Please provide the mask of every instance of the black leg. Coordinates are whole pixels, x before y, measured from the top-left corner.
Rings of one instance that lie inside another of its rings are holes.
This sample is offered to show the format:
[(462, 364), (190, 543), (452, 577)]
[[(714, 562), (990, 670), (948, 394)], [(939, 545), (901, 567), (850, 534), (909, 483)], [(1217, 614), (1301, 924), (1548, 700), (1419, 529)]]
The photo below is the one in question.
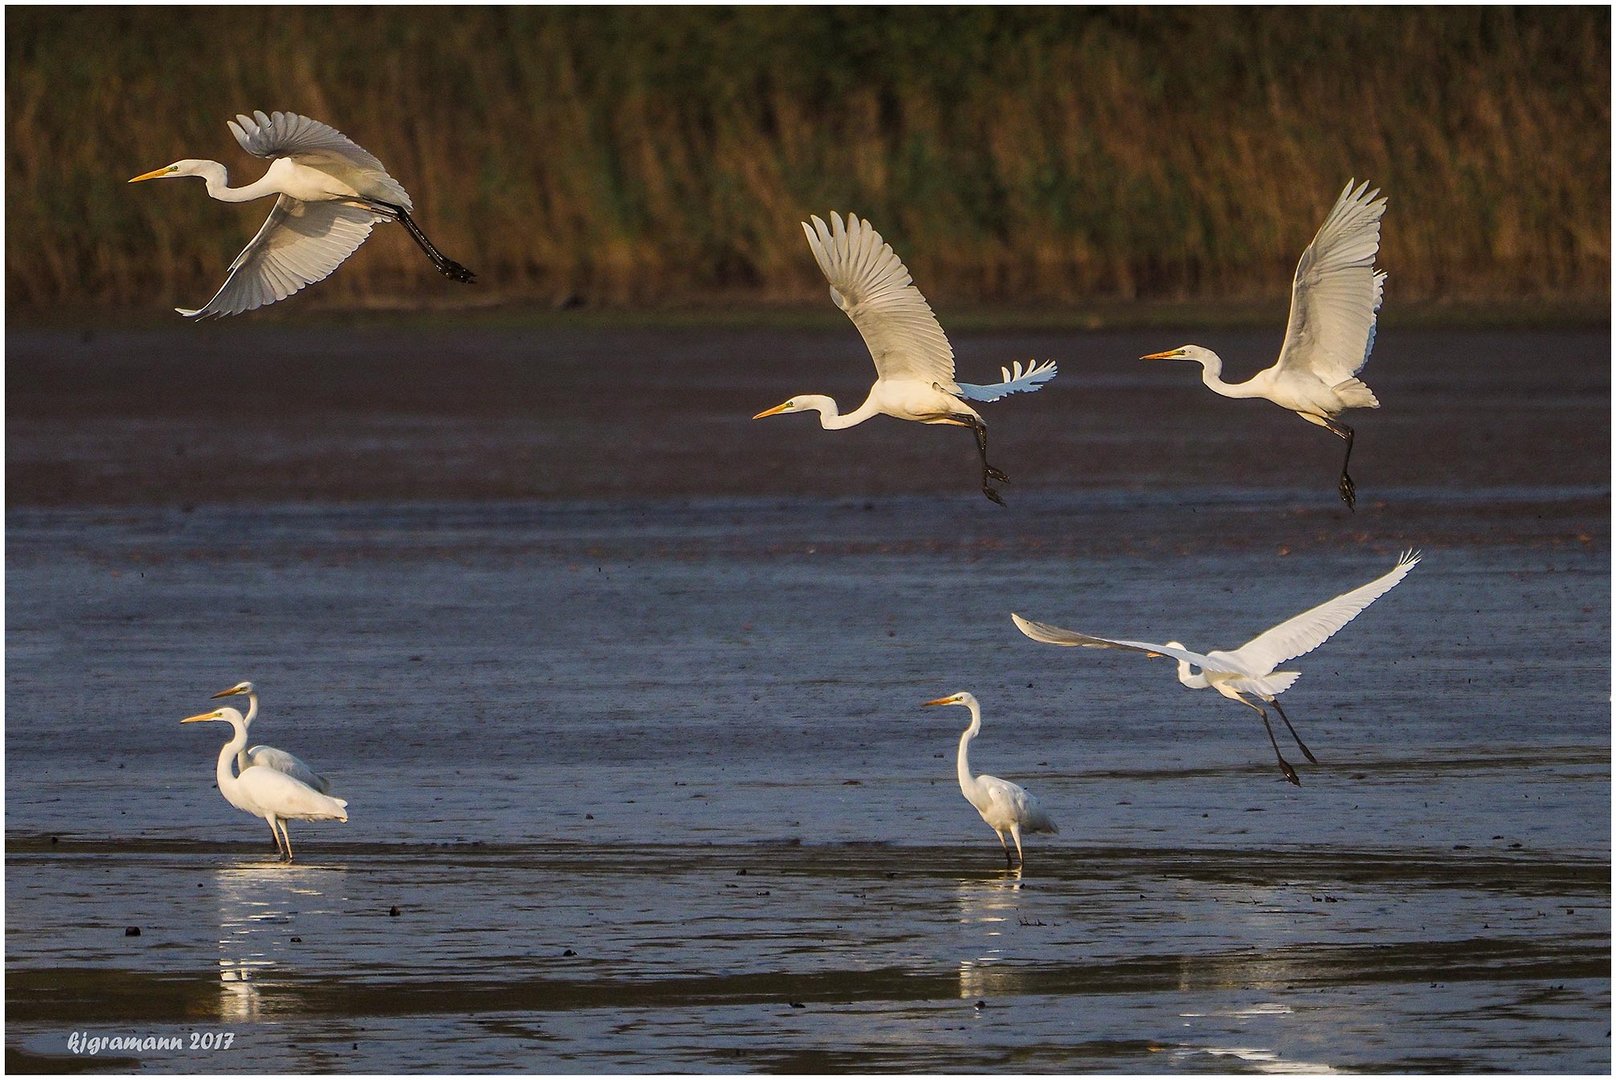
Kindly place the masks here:
[(1355, 485), (1348, 472), (1355, 434), (1352, 428), (1337, 421), (1326, 420), (1326, 425), (1328, 430), (1344, 440), (1347, 446), (1338, 486), (1338, 490), (1342, 499), (1348, 505), (1350, 510), (1355, 510)]
[(1008, 476), (1000, 470), (990, 465), (987, 456), (987, 436), (985, 423), (978, 418), (967, 414), (955, 414), (954, 419), (973, 430), (982, 462), (983, 470), (982, 491), (990, 500), (1002, 506), (1006, 505), (998, 492), (992, 485), (992, 481), (1009, 482)]
[(414, 220), (410, 213), (401, 206), (385, 203), (380, 205), (393, 214), (427, 255), (439, 272), (452, 280), (463, 283), (472, 283), (475, 279), (474, 272), (442, 254), (430, 241)]
[(1265, 709), (1253, 703), (1242, 698), (1241, 702), (1251, 707), (1259, 713), (1281, 769), (1288, 781), (1294, 785), (1301, 786), (1299, 778), (1294, 769), (1284, 758), (1280, 751), (1275, 738)]
[(1275, 699), (1267, 702), (1272, 705), (1281, 717), (1296, 743), (1310, 763), (1317, 764), (1317, 760), (1309, 749), (1298, 736), (1283, 710), (1276, 698)]

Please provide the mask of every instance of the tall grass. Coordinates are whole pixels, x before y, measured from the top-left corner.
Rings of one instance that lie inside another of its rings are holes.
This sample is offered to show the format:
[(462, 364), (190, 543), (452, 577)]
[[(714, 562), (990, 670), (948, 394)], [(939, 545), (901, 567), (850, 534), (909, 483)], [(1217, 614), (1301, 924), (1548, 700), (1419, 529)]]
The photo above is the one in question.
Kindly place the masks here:
[[(127, 177), (184, 156), (216, 157), (249, 179), (262, 167), (236, 149), (222, 121), (251, 108), (299, 110), (333, 124), (380, 157), (416, 198), (419, 217), (442, 249), (480, 272), (479, 296), (628, 304), (707, 297), (818, 298), (822, 286), (796, 224), (810, 213), (853, 209), (877, 223), (934, 298), (1075, 303), (1085, 298), (1283, 296), (1295, 258), (1348, 176), (1373, 179), (1392, 197), (1381, 252), (1398, 296), (1482, 299), (1609, 293), (1610, 17), (1608, 8), (1021, 9), (1017, 8), (9, 8), (7, 12), (7, 305), (201, 301), (268, 207), (213, 204), (195, 181), (125, 188)], [(319, 291), (329, 301), (450, 292), (397, 229), (385, 229)]]

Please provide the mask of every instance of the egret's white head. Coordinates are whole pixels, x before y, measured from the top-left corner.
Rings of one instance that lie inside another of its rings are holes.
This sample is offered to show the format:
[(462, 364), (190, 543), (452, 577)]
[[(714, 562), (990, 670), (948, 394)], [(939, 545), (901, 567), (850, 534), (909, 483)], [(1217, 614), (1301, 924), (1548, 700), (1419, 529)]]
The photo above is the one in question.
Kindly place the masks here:
[(756, 414), (753, 420), (781, 414), (809, 411), (825, 411), (828, 405), (833, 411), (835, 407), (831, 399), (820, 395), (801, 395), (790, 399), (779, 405)]
[(1146, 360), (1176, 360), (1206, 363), (1205, 362), (1218, 359), (1212, 351), (1196, 345), (1186, 345), (1173, 349), (1145, 355), (1139, 359)]
[(972, 694), (967, 692), (960, 692), (951, 695), (922, 703), (922, 707), (933, 706), (957, 705), (969, 707), (977, 702)]
[(181, 720), (181, 724), (197, 722), (218, 721), (236, 724), (240, 724), (243, 720), (242, 714), (236, 709), (225, 707), (210, 712), (187, 717)]
[(197, 175), (201, 175), (202, 166), (217, 164), (200, 159), (182, 159), (171, 164), (131, 178), (128, 183), (138, 182), (153, 179)]
[(235, 685), (210, 696), (215, 699), (234, 695), (250, 694), (254, 692), (255, 688), (253, 683), (249, 681), (243, 681)]

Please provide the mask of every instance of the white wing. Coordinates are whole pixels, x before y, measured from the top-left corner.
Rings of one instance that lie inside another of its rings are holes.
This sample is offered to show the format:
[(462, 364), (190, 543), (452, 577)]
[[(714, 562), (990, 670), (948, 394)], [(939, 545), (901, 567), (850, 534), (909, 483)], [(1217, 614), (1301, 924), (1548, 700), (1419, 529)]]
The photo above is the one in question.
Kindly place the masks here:
[(1288, 327), (1277, 365), (1280, 370), (1305, 370), (1332, 386), (1353, 376), (1366, 363), (1386, 275), (1373, 270), (1387, 200), (1365, 182), (1355, 189), (1350, 180), (1296, 266)]
[(266, 767), (285, 774), (322, 793), (329, 793), (330, 787), (326, 779), (313, 771), (307, 764), (293, 754), (268, 745), (255, 745), (247, 751), (249, 765)]
[(1392, 571), (1375, 580), (1306, 611), (1259, 635), (1229, 655), (1239, 658), (1241, 667), (1251, 673), (1266, 674), (1288, 659), (1306, 654), (1321, 645), (1377, 599), (1399, 583), (1421, 557), (1411, 550), (1403, 554)]
[[(387, 171), (380, 161), (337, 130), (323, 123), (295, 113), (275, 112), (269, 116), (257, 110), (252, 117), (241, 115), (226, 124), (245, 151), (261, 158), (291, 157), (299, 163), (339, 176), (361, 191), (374, 191), (377, 196), (408, 210), (413, 208), (407, 192)], [(354, 181), (368, 181), (365, 185)]]
[(1017, 784), (997, 777), (984, 774), (975, 779), (987, 796), (991, 807), (981, 815), (992, 827), (1007, 828), (1013, 821), (1025, 832), (1041, 832), (1058, 833), (1058, 827), (1043, 809), (1037, 798)]
[(1034, 640), (1054, 645), (1117, 649), (1142, 652), (1150, 656), (1165, 656), (1183, 660), (1195, 666), (1216, 671), (1226, 670), (1227, 666), (1206, 655), (1169, 645), (1123, 640), (1104, 639), (1026, 619), (1012, 612), (1013, 622), (1025, 635)]
[(226, 282), (203, 309), (175, 309), (187, 317), (209, 317), (237, 314), (286, 298), (309, 284), (326, 278), (365, 241), (375, 223), (390, 219), (384, 214), (337, 202), (304, 202), (281, 194), (261, 230), (232, 263)]
[(982, 385), (963, 383), (958, 384), (960, 397), (974, 401), (991, 402), (1013, 393), (1035, 391), (1057, 375), (1055, 361), (1033, 364), (1030, 360), (1024, 373), (1021, 362), (1013, 362), (1013, 369), (1001, 367), (1002, 382), (995, 384)]
[(830, 285), (832, 299), (849, 317), (862, 336), (872, 356), (880, 379), (914, 379), (937, 384), (947, 393), (955, 393), (953, 352), (937, 319), (900, 259), (869, 223), (850, 213), (845, 222), (833, 211), (830, 228), (817, 216), (803, 226), (810, 248)]
[(346, 800), (332, 798), (281, 772), (261, 767), (251, 767), (242, 772), (239, 778), (240, 786), (255, 806), (276, 816), (294, 820), (310, 820), (331, 819), (347, 821)]

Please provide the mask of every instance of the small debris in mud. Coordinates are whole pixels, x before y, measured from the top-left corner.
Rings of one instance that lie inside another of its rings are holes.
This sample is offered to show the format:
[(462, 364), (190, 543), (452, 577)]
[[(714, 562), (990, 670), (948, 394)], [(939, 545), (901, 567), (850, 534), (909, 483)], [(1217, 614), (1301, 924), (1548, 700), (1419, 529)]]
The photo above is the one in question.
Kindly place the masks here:
[(129, 926), (125, 928), (124, 936), (129, 937), (137, 937), (141, 935), (141, 929), (137, 926)]
[(401, 913), (399, 908), (395, 905), (391, 906), (388, 913), (389, 917), (399, 917)]
[(561, 955), (564, 957), (574, 957), (577, 955), (575, 950), (568, 948), (563, 951)]
[(788, 1002), (789, 1007), (796, 1009), (806, 1009), (806, 1004), (799, 1002)]

